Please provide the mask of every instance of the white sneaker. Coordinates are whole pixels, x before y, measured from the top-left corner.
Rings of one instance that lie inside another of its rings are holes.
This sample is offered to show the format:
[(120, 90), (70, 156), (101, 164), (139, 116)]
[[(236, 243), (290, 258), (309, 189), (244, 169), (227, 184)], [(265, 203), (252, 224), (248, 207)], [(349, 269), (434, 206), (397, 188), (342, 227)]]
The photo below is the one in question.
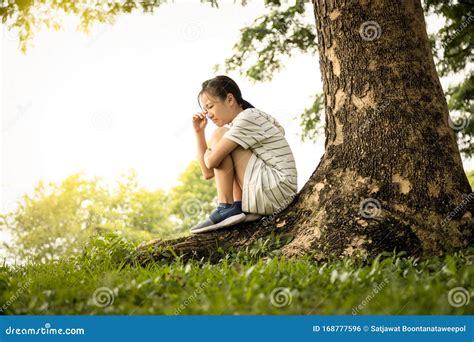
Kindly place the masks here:
[(201, 233), (209, 231), (215, 230), (233, 225), (244, 221), (246, 217), (247, 216), (243, 213), (239, 213), (241, 214), (231, 216), (224, 220), (215, 224), (211, 224), (213, 222), (208, 219), (205, 221), (191, 228), (191, 232), (192, 234)]
[(250, 222), (259, 220), (264, 216), (262, 215), (250, 213), (246, 213), (245, 216), (245, 218), (243, 222)]

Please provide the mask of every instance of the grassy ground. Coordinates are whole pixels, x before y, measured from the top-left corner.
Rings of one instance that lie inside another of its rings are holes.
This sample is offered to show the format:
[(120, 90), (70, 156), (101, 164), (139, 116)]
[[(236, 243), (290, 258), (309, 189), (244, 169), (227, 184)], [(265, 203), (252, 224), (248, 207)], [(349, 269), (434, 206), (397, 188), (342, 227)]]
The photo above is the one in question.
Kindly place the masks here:
[(123, 266), (123, 260), (133, 246), (121, 239), (111, 237), (91, 240), (81, 256), (44, 264), (0, 268), (0, 308), (0, 313), (9, 314), (177, 314), (362, 314), (451, 314), (455, 315), (474, 314), (474, 289), (474, 249), (446, 257), (421, 260), (411, 257), (405, 257), (403, 253), (382, 255), (370, 264), (361, 259), (340, 259), (324, 263), (317, 263), (307, 258), (288, 260), (278, 255), (278, 250), (270, 251), (264, 242), (246, 250), (228, 255), (215, 265), (204, 261), (185, 263), (179, 260), (142, 267)]

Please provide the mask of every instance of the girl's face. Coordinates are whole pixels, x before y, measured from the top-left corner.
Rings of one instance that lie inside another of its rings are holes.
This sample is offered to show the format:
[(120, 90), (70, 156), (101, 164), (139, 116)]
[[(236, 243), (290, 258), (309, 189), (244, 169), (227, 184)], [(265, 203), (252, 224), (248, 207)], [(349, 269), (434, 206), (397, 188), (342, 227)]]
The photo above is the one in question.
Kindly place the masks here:
[(208, 118), (212, 120), (216, 126), (221, 127), (229, 123), (234, 119), (235, 115), (241, 111), (241, 107), (237, 103), (233, 95), (229, 93), (224, 101), (210, 95), (205, 91), (201, 96), (201, 101), (203, 105), (204, 112), (207, 113)]

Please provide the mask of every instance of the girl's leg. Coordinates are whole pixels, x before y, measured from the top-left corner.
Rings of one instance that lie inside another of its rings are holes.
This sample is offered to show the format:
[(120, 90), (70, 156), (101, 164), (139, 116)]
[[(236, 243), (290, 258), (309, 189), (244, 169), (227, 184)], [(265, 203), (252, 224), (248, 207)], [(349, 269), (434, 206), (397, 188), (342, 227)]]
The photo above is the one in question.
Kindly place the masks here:
[(243, 182), (245, 174), (245, 171), (247, 167), (249, 160), (252, 155), (252, 151), (248, 149), (246, 150), (239, 146), (231, 152), (231, 154), (234, 164), (235, 173), (235, 177), (241, 190), (243, 187)]
[[(249, 149), (246, 150), (239, 146), (233, 150), (230, 155), (224, 158), (219, 167), (214, 169), (218, 198), (218, 203), (231, 203), (242, 200), (242, 195), (243, 181), (247, 165), (252, 153)], [(214, 145), (215, 146), (229, 128), (225, 127), (220, 127), (215, 130), (210, 140), (211, 149)]]
[[(242, 212), (241, 202), (234, 202), (234, 198), (241, 201), (242, 196), (242, 192), (235, 175), (234, 162), (231, 154), (228, 154), (222, 161), (217, 168), (213, 169), (216, 182), (218, 199), (219, 204), (229, 204), (225, 206), (219, 206), (212, 212), (207, 219), (191, 227), (191, 233), (201, 233), (237, 224), (247, 219), (247, 215)], [(217, 128), (213, 134), (210, 141), (211, 147), (214, 147), (228, 129), (228, 128)]]
[(234, 172), (233, 189), (233, 197), (234, 201), (241, 201), (242, 199), (242, 190), (239, 184), (236, 176)]
[[(219, 203), (228, 203), (232, 204), (234, 201), (234, 172), (234, 164), (231, 155), (225, 157), (221, 163), (218, 168), (214, 168), (214, 174), (216, 183), (217, 191), (217, 197)], [(216, 129), (213, 133), (209, 142), (212, 149), (214, 147), (228, 129), (229, 128), (223, 127)]]
[(218, 168), (214, 168), (214, 173), (216, 182), (218, 202), (221, 203), (228, 203), (232, 204), (234, 201), (233, 197), (234, 169), (234, 165), (231, 156), (227, 156), (221, 163)]

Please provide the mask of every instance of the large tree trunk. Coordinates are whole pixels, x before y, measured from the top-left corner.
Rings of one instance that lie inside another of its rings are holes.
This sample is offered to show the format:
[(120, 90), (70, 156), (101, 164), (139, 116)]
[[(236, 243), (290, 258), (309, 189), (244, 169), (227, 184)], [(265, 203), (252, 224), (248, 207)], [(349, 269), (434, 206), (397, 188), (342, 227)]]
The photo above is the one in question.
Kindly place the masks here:
[[(230, 247), (240, 248), (275, 230), (295, 237), (281, 249), (286, 256), (311, 254), (318, 258), (325, 258), (330, 255), (362, 255), (373, 256), (383, 251), (404, 250), (413, 255), (431, 255), (458, 250), (473, 243), (474, 231), (474, 197), (464, 171), (454, 133), (448, 122), (448, 108), (434, 64), (426, 31), (423, 11), (419, 0), (395, 1), (353, 1), (315, 0), (314, 7), (318, 36), (320, 63), (324, 87), (326, 114), (326, 131), (325, 154), (308, 182), (289, 206), (281, 212), (254, 224), (247, 224), (217, 232), (170, 241), (156, 243), (155, 246), (172, 247), (176, 253), (191, 257), (209, 257), (219, 246), (224, 250)], [(155, 249), (154, 258), (160, 258), (161, 249)]]

